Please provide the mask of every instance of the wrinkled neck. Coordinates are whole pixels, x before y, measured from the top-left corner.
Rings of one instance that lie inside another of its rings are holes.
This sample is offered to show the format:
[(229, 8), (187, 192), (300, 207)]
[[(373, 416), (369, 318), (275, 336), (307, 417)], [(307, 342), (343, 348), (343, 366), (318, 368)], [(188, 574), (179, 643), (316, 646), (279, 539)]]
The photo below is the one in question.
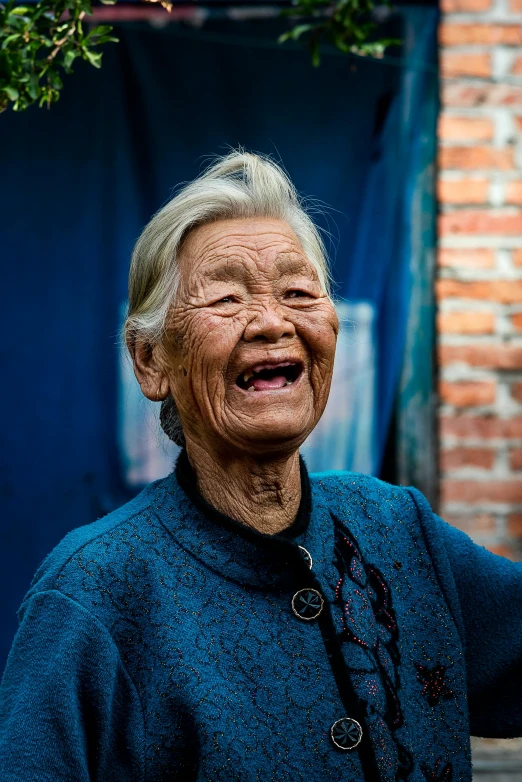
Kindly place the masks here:
[(299, 511), (302, 493), (301, 469), (298, 451), (275, 459), (256, 460), (248, 456), (232, 457), (218, 459), (193, 443), (187, 443), (188, 459), (196, 477), (198, 490), (206, 502), (223, 514), (264, 534), (279, 534), (292, 525)]

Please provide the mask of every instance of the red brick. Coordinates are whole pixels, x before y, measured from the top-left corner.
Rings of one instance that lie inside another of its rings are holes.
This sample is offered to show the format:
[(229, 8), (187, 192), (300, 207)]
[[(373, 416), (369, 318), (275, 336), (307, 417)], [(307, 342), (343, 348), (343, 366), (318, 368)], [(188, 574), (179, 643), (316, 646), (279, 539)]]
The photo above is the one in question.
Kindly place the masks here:
[(522, 537), (522, 514), (518, 513), (514, 513), (509, 515), (508, 520), (508, 533), (514, 537)]
[(513, 252), (512, 256), (512, 260), (515, 266), (522, 266), (522, 249), (518, 249)]
[(438, 137), (445, 141), (492, 141), (494, 132), (494, 124), (492, 120), (486, 117), (474, 118), (450, 115), (443, 113), (439, 116), (438, 129)]
[(457, 53), (450, 50), (441, 51), (441, 71), (443, 76), (468, 76), (486, 78), (491, 77), (491, 55), (483, 53)]
[(518, 471), (522, 470), (522, 449), (512, 449), (509, 454), (510, 465), (510, 469), (514, 471)]
[(511, 387), (511, 394), (514, 399), (519, 402), (522, 402), (522, 382), (516, 382), (518, 383), (514, 383)]
[(440, 417), (440, 436), (450, 436), (458, 438), (489, 439), (522, 439), (522, 416), (506, 419), (502, 419), (492, 416), (473, 416), (465, 414), (454, 416), (445, 415)]
[[(438, 249), (438, 264), (442, 267), (484, 269), (489, 268), (493, 268), (495, 264), (495, 256), (493, 251), (489, 249)], [(522, 264), (522, 256), (521, 258), (521, 266)]]
[(489, 470), (493, 467), (496, 452), (492, 449), (488, 448), (483, 448), (462, 447), (458, 448), (454, 448), (441, 451), (440, 458), (440, 468), (445, 471), (457, 469), (463, 467), (477, 467)]
[(517, 181), (512, 181), (507, 184), (505, 194), (505, 199), (506, 203), (511, 204), (522, 205), (522, 179)]
[(439, 394), (441, 399), (444, 403), (460, 407), (466, 407), (493, 404), (496, 394), (496, 384), (493, 382), (466, 382), (450, 383), (442, 380), (439, 385)]
[(488, 234), (515, 235), (522, 234), (522, 212), (508, 213), (498, 210), (461, 210), (447, 214), (440, 215), (438, 223), (440, 234), (444, 236), (450, 234)]
[(464, 81), (452, 81), (444, 84), (441, 91), (441, 101), (443, 106), (458, 107), (497, 106), (522, 107), (522, 87), (507, 83), (494, 83), (472, 84)]
[(437, 331), (440, 333), (465, 334), (489, 334), (494, 332), (494, 316), (492, 312), (470, 311), (449, 311), (451, 312), (439, 313), (437, 317)]
[(444, 366), (456, 363), (462, 363), (472, 366), (501, 370), (517, 370), (522, 369), (522, 347), (507, 345), (477, 345), (472, 344), (463, 346), (447, 345), (440, 345), (438, 351), (439, 363)]
[(492, 0), (441, 0), (441, 10), (445, 13), (478, 13), (487, 11), (491, 8)]
[(456, 298), (493, 301), (505, 304), (515, 304), (522, 303), (522, 280), (487, 280), (467, 282), (449, 279), (439, 279), (436, 285), (437, 295), (439, 299), (451, 298)]
[(445, 180), (439, 179), (438, 184), (438, 198), (442, 203), (459, 204), (483, 204), (488, 202), (489, 183), (487, 179), (473, 179)]
[(513, 168), (514, 162), (513, 151), (510, 147), (499, 149), (483, 146), (453, 146), (439, 148), (439, 168), (444, 169), (470, 170), (477, 169), (509, 170)]
[(494, 46), (498, 45), (515, 46), (522, 46), (522, 27), (518, 24), (508, 24), (504, 25), (494, 24), (454, 23), (445, 21), (439, 26), (439, 39), (442, 46), (450, 46), (455, 45), (460, 46), (481, 44)]
[(522, 502), (522, 482), (518, 479), (508, 481), (504, 480), (465, 480), (443, 479), (441, 483), (441, 501), (445, 503), (452, 502), (466, 502), (471, 504), (485, 502), (514, 504)]
[(514, 330), (522, 330), (522, 313), (517, 313), (512, 316), (511, 317), (511, 324)]
[(495, 532), (496, 528), (495, 518), (491, 515), (487, 514), (445, 514), (443, 519), (453, 526), (471, 535), (491, 534)]

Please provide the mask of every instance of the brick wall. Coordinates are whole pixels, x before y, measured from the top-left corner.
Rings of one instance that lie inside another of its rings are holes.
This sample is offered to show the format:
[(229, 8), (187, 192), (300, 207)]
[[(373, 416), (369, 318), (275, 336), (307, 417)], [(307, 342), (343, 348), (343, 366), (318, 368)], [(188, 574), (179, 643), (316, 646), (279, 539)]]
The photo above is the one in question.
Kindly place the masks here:
[(442, 112), (439, 125), (439, 256), (437, 285), (440, 383), (440, 435), (441, 515), (487, 547), (515, 559), (522, 559), (522, 0), (442, 0), (443, 15), (440, 34)]

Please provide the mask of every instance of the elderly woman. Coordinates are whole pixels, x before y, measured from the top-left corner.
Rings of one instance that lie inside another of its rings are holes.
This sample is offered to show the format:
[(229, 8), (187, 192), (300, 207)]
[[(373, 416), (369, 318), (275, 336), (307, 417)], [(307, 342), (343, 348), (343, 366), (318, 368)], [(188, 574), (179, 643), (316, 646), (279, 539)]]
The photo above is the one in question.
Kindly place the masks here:
[(320, 419), (328, 397), (338, 328), (321, 240), (282, 169), (267, 159), (238, 151), (224, 158), (184, 189), (154, 217), (137, 243), (132, 261), (126, 337), (142, 392), (149, 400), (162, 401), (162, 424), (171, 437), (184, 446), (173, 474), (147, 487), (135, 500), (100, 520), (70, 533), (42, 564), (20, 609), (20, 625), (3, 679), (0, 704), (0, 775), (2, 782), (146, 782), (171, 780), (313, 782), (348, 780), (434, 782), (471, 780), (469, 733), (503, 738), (522, 734), (522, 567), (489, 553), (435, 516), (420, 492), (349, 473), (308, 474), (298, 449)]

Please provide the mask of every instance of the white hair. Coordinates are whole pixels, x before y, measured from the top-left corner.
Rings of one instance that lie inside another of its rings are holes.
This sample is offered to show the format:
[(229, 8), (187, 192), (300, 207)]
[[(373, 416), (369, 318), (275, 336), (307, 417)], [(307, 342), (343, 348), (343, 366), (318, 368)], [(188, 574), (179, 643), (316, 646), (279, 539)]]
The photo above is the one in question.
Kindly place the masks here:
[(329, 276), (324, 245), (318, 230), (307, 213), (295, 188), (282, 168), (268, 157), (246, 152), (240, 149), (218, 159), (201, 175), (186, 185), (164, 206), (155, 214), (143, 231), (136, 244), (132, 256), (129, 278), (129, 302), (124, 331), (127, 344), (131, 347), (138, 338), (154, 345), (161, 339), (170, 307), (175, 297), (179, 279), (177, 257), (182, 241), (191, 229), (223, 219), (256, 217), (281, 219), (287, 222), (296, 235), (306, 256), (316, 268), (323, 289), (329, 294)]
[[(131, 352), (137, 340), (153, 345), (159, 342), (163, 336), (169, 310), (175, 298), (179, 280), (177, 257), (184, 239), (189, 231), (199, 226), (224, 219), (261, 217), (285, 220), (293, 230), (305, 254), (315, 268), (324, 291), (330, 295), (330, 280), (324, 245), (320, 234), (307, 212), (305, 205), (284, 170), (268, 157), (238, 149), (218, 159), (201, 175), (186, 185), (164, 206), (154, 215), (141, 234), (133, 251), (129, 276), (129, 295), (128, 310), (124, 328), (125, 339)], [(183, 444), (183, 435), (174, 400), (170, 396), (162, 405), (161, 422), (166, 434), (179, 445)]]

